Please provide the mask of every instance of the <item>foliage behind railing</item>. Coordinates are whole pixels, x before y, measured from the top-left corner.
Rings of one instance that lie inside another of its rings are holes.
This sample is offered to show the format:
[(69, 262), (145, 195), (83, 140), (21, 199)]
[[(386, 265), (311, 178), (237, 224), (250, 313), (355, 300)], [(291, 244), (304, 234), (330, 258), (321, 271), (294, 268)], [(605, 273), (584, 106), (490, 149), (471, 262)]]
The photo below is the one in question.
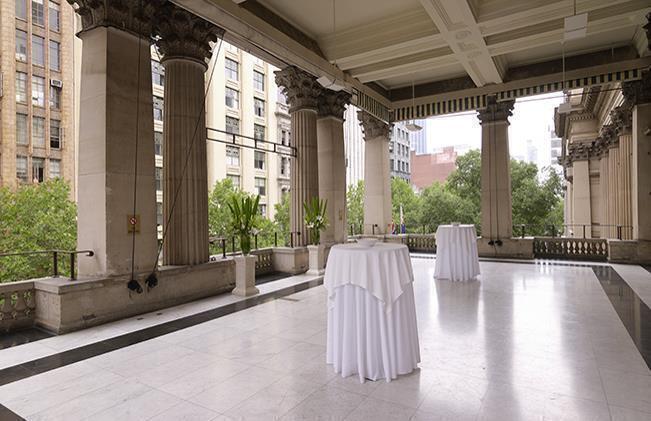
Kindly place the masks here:
[[(55, 277), (62, 275), (74, 280), (76, 277), (76, 263), (77, 255), (80, 254), (90, 257), (94, 256), (93, 250), (38, 250), (36, 251), (29, 251), (5, 253), (0, 253), (0, 282), (11, 282), (50, 276)], [(69, 257), (60, 263), (61, 255), (66, 255)], [(15, 270), (16, 266), (20, 266), (24, 269), (20, 271)]]

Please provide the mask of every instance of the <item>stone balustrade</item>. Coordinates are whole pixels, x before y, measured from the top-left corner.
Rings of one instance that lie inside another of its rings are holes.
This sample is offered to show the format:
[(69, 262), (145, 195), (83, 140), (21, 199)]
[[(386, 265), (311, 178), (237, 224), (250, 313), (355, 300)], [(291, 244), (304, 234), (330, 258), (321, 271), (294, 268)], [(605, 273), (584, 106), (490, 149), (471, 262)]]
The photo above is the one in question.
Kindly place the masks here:
[(562, 237), (536, 237), (534, 240), (534, 257), (539, 258), (564, 259), (571, 260), (582, 260), (605, 261), (608, 259), (608, 239), (602, 239), (572, 238)]
[(269, 273), (274, 272), (273, 257), (273, 248), (267, 248), (263, 249), (258, 249), (251, 252), (258, 257), (255, 268), (256, 275), (260, 275)]
[(36, 306), (35, 299), (34, 285), (33, 281), (22, 281), (16, 282), (0, 284), (0, 332), (24, 328), (32, 326), (34, 322)]

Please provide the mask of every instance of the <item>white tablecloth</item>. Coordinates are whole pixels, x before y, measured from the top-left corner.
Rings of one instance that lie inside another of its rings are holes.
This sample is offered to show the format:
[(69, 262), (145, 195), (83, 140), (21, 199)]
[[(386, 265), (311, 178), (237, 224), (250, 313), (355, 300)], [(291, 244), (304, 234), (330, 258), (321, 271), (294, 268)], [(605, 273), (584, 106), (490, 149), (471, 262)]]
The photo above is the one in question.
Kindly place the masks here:
[(328, 292), (327, 349), (326, 362), (334, 366), (335, 371), (345, 377), (357, 373), (361, 382), (367, 378), (373, 380), (384, 378), (388, 381), (413, 370), (420, 361), (419, 345), (413, 288), (413, 273), (407, 246), (395, 244), (378, 244), (373, 247), (364, 248), (356, 244), (334, 246), (330, 252), (324, 280)]
[(471, 280), (480, 274), (477, 246), (477, 238), (474, 225), (461, 225), (457, 226), (447, 225), (439, 225), (436, 232), (436, 244), (437, 248), (435, 268), (435, 277), (441, 279), (449, 279), (455, 281)]

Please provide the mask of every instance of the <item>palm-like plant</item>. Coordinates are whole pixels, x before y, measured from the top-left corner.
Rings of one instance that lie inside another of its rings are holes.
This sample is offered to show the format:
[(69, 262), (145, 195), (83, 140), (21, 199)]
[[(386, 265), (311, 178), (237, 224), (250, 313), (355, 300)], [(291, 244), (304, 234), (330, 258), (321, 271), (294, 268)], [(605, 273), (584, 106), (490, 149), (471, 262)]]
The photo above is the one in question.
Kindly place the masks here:
[(327, 200), (321, 200), (317, 197), (313, 197), (311, 201), (306, 201), (303, 205), (305, 214), (304, 218), (306, 226), (310, 229), (311, 244), (318, 245), (320, 241), (320, 233), (328, 224), (326, 212), (327, 204)]
[(232, 197), (231, 201), (228, 205), (232, 215), (234, 224), (235, 232), (240, 238), (240, 246), (243, 254), (248, 255), (251, 250), (251, 236), (253, 233), (255, 217), (257, 216), (260, 197), (259, 195), (252, 197), (243, 197), (239, 202), (236, 197)]

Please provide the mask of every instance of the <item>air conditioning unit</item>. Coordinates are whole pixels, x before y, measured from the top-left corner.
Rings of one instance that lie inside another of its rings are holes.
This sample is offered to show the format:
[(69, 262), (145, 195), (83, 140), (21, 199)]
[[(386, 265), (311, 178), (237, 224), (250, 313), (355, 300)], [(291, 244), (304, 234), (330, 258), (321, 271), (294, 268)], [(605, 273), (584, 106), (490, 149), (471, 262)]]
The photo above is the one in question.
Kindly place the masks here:
[(57, 79), (51, 79), (50, 82), (51, 86), (57, 87), (60, 88), (62, 87), (62, 81)]

